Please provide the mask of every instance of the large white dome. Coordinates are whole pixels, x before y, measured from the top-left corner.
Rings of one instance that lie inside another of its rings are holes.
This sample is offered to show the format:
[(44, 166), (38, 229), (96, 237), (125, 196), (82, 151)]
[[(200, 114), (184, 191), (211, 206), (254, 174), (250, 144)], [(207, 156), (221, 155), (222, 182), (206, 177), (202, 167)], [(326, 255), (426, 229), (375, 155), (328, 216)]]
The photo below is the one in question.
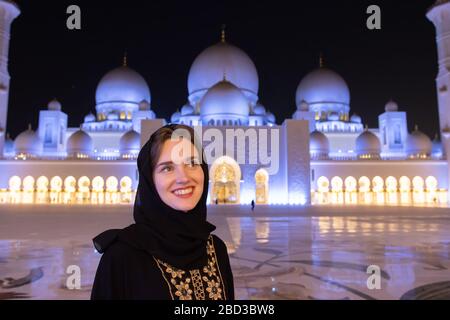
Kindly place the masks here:
[(123, 103), (123, 102), (139, 104), (141, 101), (145, 100), (149, 102), (151, 101), (151, 94), (147, 83), (141, 75), (127, 66), (122, 66), (107, 73), (100, 81), (97, 87), (96, 94), (96, 105), (104, 103)]
[(41, 156), (43, 149), (43, 144), (37, 133), (32, 130), (30, 125), (28, 129), (17, 136), (14, 142), (15, 155), (22, 154), (33, 156)]
[(298, 87), (296, 93), (296, 104), (299, 108), (303, 100), (306, 101), (310, 106), (318, 103), (335, 104), (349, 105), (350, 101), (350, 92), (347, 84), (341, 76), (335, 72), (329, 69), (321, 67), (321, 68), (314, 70), (303, 78)]
[(249, 113), (249, 102), (245, 96), (238, 87), (224, 79), (210, 88), (204, 96), (200, 103), (200, 111), (201, 117), (211, 116), (212, 117), (216, 117), (220, 119), (224, 117), (232, 116), (243, 117), (248, 117)]
[(72, 155), (77, 154), (77, 153), (90, 155), (92, 153), (93, 149), (93, 143), (92, 139), (89, 134), (80, 129), (72, 134), (69, 138), (67, 142), (67, 152), (69, 156)]
[(200, 53), (194, 61), (190, 69), (188, 79), (188, 87), (189, 95), (202, 94), (207, 90), (223, 79), (225, 73), (227, 80), (231, 82), (245, 93), (256, 96), (258, 93), (259, 83), (257, 70), (253, 62), (245, 52), (238, 48), (226, 42), (219, 42)]

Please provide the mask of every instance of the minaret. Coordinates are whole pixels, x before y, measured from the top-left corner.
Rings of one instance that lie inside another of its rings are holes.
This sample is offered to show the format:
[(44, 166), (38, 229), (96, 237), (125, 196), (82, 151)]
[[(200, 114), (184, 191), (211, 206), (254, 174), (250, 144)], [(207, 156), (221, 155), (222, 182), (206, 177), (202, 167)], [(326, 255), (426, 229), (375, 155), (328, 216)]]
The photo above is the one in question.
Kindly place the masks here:
[[(427, 13), (427, 18), (434, 24), (436, 32), (436, 38), (438, 54), (438, 63), (439, 71), (436, 79), (440, 130), (441, 133), (450, 133), (450, 1), (446, 0), (437, 0)], [(443, 140), (443, 148), (447, 149), (444, 142)]]
[(8, 70), (9, 42), (10, 44), (10, 31), (11, 25), (14, 20), (20, 13), (20, 9), (13, 1), (7, 0), (0, 0), (0, 157), (3, 157), (3, 151), (5, 138), (5, 134), (7, 122), (8, 101), (9, 93), (10, 76)]

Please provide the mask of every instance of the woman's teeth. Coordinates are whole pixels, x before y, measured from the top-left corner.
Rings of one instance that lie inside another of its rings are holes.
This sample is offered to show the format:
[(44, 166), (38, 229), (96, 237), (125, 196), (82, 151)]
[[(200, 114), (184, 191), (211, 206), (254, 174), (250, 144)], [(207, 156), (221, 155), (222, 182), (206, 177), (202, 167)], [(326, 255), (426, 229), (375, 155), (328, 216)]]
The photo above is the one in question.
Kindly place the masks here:
[(181, 189), (174, 191), (174, 194), (177, 195), (183, 195), (191, 193), (193, 190), (193, 189), (191, 186), (190, 188), (182, 189)]

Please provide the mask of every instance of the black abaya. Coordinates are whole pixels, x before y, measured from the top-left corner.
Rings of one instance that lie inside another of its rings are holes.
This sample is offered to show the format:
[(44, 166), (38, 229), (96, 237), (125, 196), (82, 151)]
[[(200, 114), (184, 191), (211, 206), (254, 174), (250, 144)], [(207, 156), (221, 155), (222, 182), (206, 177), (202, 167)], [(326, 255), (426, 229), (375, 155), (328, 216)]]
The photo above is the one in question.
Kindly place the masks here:
[[(102, 256), (97, 272), (92, 292), (91, 299), (97, 300), (110, 299), (143, 299), (156, 300), (179, 299), (175, 292), (183, 293), (170, 283), (171, 275), (166, 272), (166, 268), (162, 267), (163, 271), (158, 265), (158, 262), (150, 255), (144, 251), (134, 248), (123, 242), (115, 240)], [(226, 292), (221, 292), (220, 298), (230, 300), (234, 300), (234, 292), (233, 277), (225, 244), (221, 239), (214, 235), (212, 235), (214, 246), (219, 268), (215, 272), (219, 277), (208, 277), (208, 273), (203, 272), (203, 268), (196, 270), (210, 279), (222, 279), (224, 285), (220, 288)], [(180, 284), (183, 279), (185, 284), (187, 278), (191, 279), (188, 285), (192, 293), (184, 295), (182, 299), (196, 299), (195, 290), (192, 277), (184, 277), (185, 274), (192, 275), (194, 270), (186, 270), (182, 278), (177, 278)], [(208, 285), (208, 281), (202, 281), (204, 289), (205, 299), (210, 299), (219, 298), (219, 296), (207, 291)]]

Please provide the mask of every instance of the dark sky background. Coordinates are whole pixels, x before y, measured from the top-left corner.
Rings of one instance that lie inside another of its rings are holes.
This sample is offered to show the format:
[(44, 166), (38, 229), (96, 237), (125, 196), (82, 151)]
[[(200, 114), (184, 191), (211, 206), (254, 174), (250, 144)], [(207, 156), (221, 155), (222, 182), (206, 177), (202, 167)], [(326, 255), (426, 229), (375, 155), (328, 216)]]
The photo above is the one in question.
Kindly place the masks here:
[[(326, 65), (340, 74), (348, 83), (351, 94), (351, 111), (359, 114), (370, 127), (378, 127), (378, 115), (383, 112), (385, 103), (391, 98), (397, 101), (402, 111), (407, 111), (409, 130), (416, 124), (432, 138), (438, 130), (437, 102), (435, 84), (437, 61), (434, 27), (425, 17), (426, 11), (434, 1), (375, 1), (237, 1), (177, 1), (163, 0), (114, 2), (110, 1), (17, 0), (23, 14), (13, 23), (10, 50), (10, 66), (11, 82), (7, 129), (14, 138), (31, 123), (36, 130), (39, 111), (46, 108), (48, 101), (55, 97), (62, 103), (63, 109), (69, 116), (69, 126), (78, 127), (87, 113), (95, 110), (95, 92), (97, 83), (106, 72), (121, 65), (124, 51), (128, 51), (128, 65), (143, 75), (149, 84), (152, 95), (152, 107), (158, 117), (169, 119), (171, 114), (187, 101), (187, 78), (189, 69), (196, 56), (204, 49), (220, 40), (221, 25), (226, 23), (227, 41), (239, 47), (249, 55), (257, 67), (260, 83), (259, 96), (263, 105), (275, 114), (278, 124), (295, 112), (295, 91), (301, 79), (309, 72), (318, 67), (320, 51), (324, 53)], [(66, 27), (66, 7), (71, 4), (79, 4), (82, 12), (82, 31), (69, 31)], [(369, 31), (366, 27), (366, 8), (371, 4), (380, 5), (382, 13), (382, 30)]]

